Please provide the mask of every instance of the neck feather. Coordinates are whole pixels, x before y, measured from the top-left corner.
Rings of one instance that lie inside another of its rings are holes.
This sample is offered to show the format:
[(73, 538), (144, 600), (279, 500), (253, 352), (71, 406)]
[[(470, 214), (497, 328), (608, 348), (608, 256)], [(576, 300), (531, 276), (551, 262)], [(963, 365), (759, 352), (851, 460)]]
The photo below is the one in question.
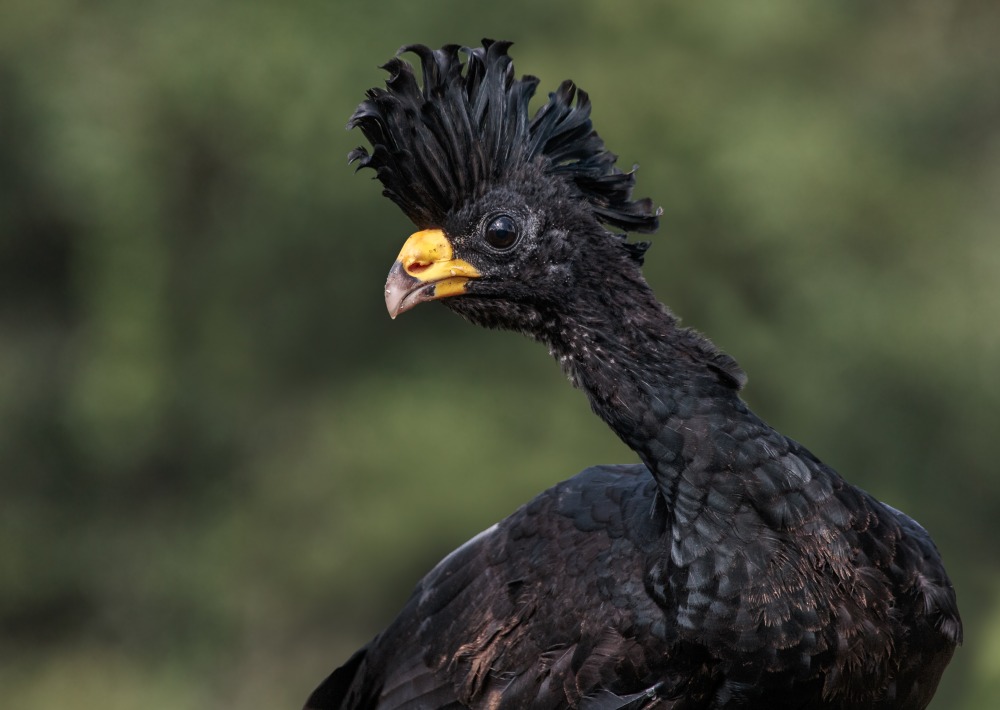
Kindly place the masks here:
[(710, 435), (706, 426), (707, 416), (738, 418), (751, 416), (737, 393), (746, 378), (734, 360), (717, 349), (708, 339), (692, 330), (680, 327), (676, 317), (657, 301), (650, 288), (641, 278), (623, 287), (591, 291), (585, 301), (565, 309), (549, 325), (542, 337), (575, 385), (586, 393), (593, 409), (643, 461), (653, 473), (668, 501), (673, 500), (680, 471), (699, 448), (699, 440)]

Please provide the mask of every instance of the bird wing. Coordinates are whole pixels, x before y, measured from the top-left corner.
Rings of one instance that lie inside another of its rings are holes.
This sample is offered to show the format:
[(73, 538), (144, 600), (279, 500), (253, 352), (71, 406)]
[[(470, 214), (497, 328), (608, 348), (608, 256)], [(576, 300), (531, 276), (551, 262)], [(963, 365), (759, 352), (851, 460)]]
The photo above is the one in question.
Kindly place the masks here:
[(656, 485), (644, 466), (595, 466), (543, 493), (507, 518), (453, 551), (422, 579), (394, 623), (335, 672), (313, 693), (306, 707), (312, 710), (370, 707), (402, 708), (417, 707), (646, 707), (644, 692), (661, 680), (653, 668), (663, 668), (673, 633), (661, 609), (643, 588), (646, 560), (664, 531), (664, 521), (655, 503)]

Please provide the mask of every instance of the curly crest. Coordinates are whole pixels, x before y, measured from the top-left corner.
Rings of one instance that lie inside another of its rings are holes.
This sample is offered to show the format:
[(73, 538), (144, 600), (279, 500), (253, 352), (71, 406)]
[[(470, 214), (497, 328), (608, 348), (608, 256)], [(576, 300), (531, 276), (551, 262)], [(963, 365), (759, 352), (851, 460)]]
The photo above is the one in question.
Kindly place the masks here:
[[(513, 63), (507, 52), (511, 42), (484, 39), (481, 47), (469, 49), (449, 44), (436, 51), (419, 44), (405, 46), (384, 67), (390, 74), (385, 88), (370, 89), (348, 123), (348, 128), (359, 127), (372, 146), (371, 154), (362, 146), (350, 152), (349, 162), (374, 169), (387, 197), (393, 200), (418, 227), (439, 226), (448, 212), (477, 197), (523, 165), (541, 157), (545, 171), (568, 181), (589, 204), (597, 220), (627, 231), (652, 232), (657, 228), (659, 212), (649, 199), (631, 200), (635, 171), (623, 172), (615, 166), (617, 156), (608, 151), (592, 126), (588, 94), (565, 80), (529, 120), (528, 106), (539, 80), (529, 75), (515, 80)], [(422, 86), (418, 83), (412, 66), (397, 56), (410, 51), (421, 59)], [(459, 53), (469, 55), (464, 65)]]

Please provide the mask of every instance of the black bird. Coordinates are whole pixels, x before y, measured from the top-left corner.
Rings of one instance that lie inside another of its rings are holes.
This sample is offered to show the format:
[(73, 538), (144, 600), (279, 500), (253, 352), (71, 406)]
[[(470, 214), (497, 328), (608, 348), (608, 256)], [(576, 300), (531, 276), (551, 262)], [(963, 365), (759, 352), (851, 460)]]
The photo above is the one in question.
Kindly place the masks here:
[(436, 298), (475, 324), (518, 331), (544, 343), (598, 414), (646, 465), (595, 466), (552, 488), (447, 556), (422, 580), (394, 622), (323, 682), (308, 700), (307, 708), (409, 708), (918, 709), (927, 706), (963, 632), (954, 592), (932, 540), (920, 524), (848, 483), (804, 448), (760, 420), (738, 396), (746, 377), (734, 360), (678, 321), (655, 297), (640, 272), (646, 246), (609, 230), (652, 232), (660, 215), (649, 200), (632, 200), (634, 174), (621, 172), (591, 124), (588, 95), (565, 81), (532, 116), (527, 106), (539, 80), (515, 77), (507, 42), (485, 40), (478, 48), (404, 46), (421, 60), (422, 80), (398, 57), (387, 62), (387, 87), (371, 89), (351, 119), (373, 146), (352, 151), (350, 161), (375, 170), (388, 195), (420, 229), (406, 241), (386, 283), (386, 303), (392, 316)]

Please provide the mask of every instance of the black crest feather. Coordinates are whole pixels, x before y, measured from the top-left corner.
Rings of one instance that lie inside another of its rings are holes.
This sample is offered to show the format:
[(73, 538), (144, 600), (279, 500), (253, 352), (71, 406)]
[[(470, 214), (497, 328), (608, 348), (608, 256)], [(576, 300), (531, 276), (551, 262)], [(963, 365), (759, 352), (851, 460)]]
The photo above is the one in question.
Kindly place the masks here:
[[(511, 42), (484, 39), (481, 47), (469, 49), (449, 44), (436, 51), (420, 44), (404, 46), (384, 67), (389, 73), (385, 88), (370, 89), (348, 123), (348, 128), (359, 127), (372, 146), (371, 152), (360, 146), (349, 154), (349, 162), (374, 169), (387, 197), (393, 200), (418, 227), (440, 226), (446, 213), (477, 197), (523, 165), (539, 159), (548, 173), (572, 184), (600, 221), (627, 231), (652, 232), (657, 228), (659, 212), (649, 199), (631, 200), (635, 171), (623, 172), (614, 166), (617, 156), (607, 150), (591, 124), (589, 95), (566, 80), (529, 119), (528, 105), (539, 82), (534, 76), (514, 77), (513, 63), (507, 52)], [(422, 82), (418, 82), (412, 66), (397, 55), (409, 51), (421, 60)], [(468, 61), (463, 64), (460, 54), (468, 54)]]

